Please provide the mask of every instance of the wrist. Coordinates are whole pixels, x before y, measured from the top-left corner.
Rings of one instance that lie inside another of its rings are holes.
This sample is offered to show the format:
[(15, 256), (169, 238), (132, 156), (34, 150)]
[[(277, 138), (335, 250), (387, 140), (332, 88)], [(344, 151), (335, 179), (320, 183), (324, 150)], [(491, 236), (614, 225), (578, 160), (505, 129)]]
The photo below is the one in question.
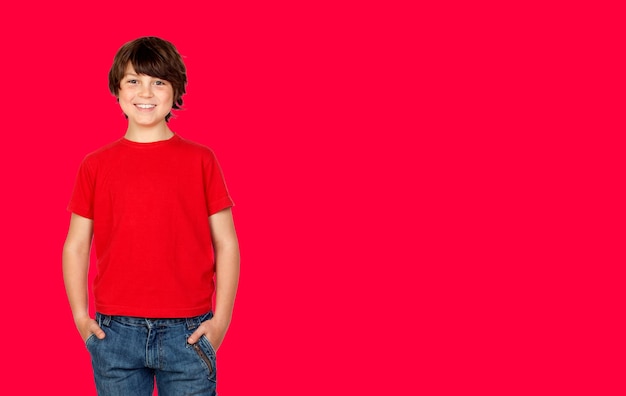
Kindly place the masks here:
[(213, 316), (211, 320), (213, 323), (213, 325), (221, 329), (227, 329), (230, 323), (231, 318), (230, 315), (220, 315), (217, 311)]
[(74, 321), (76, 323), (82, 322), (82, 321), (86, 320), (91, 319), (89, 313), (81, 313), (73, 315)]

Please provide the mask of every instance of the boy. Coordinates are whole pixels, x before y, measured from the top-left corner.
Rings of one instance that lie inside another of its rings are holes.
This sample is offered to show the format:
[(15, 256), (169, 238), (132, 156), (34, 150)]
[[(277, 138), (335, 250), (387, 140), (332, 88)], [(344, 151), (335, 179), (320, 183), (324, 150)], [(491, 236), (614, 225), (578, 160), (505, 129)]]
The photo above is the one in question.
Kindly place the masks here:
[[(185, 66), (179, 53), (170, 42), (154, 37), (143, 37), (124, 44), (116, 54), (109, 75), (109, 87), (127, 118), (128, 126), (124, 137), (86, 156), (81, 165), (68, 209), (72, 212), (69, 229), (63, 252), (63, 272), (65, 285), (75, 324), (91, 355), (96, 387), (99, 395), (152, 395), (155, 379), (159, 395), (216, 395), (215, 352), (221, 344), (230, 323), (239, 276), (239, 249), (231, 211), (232, 201), (228, 193), (218, 162), (210, 149), (180, 137), (167, 126), (173, 109), (180, 109), (187, 81)], [(93, 287), (96, 311), (95, 320), (90, 317), (88, 299), (88, 270), (92, 235), (94, 242), (98, 271)], [(215, 291), (215, 307), (211, 302)]]

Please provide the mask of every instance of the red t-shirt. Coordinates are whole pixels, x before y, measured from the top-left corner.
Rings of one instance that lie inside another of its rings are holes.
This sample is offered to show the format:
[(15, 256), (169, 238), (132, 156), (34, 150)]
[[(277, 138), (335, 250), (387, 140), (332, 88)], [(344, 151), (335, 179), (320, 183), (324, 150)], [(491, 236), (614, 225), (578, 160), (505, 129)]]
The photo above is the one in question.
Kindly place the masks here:
[(175, 135), (169, 140), (147, 143), (136, 143), (123, 138), (86, 156), (81, 165), (68, 210), (94, 221), (94, 243), (98, 269), (93, 288), (96, 310), (104, 314), (160, 318), (188, 317), (200, 315), (212, 309), (214, 261), (208, 216), (233, 205), (220, 168), (213, 152), (208, 148)]

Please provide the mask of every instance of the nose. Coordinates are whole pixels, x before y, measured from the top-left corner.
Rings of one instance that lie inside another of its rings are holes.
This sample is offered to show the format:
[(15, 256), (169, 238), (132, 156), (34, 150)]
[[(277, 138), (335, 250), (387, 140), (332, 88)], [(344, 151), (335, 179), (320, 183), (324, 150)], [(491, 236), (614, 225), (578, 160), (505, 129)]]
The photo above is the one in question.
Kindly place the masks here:
[(151, 97), (153, 96), (152, 89), (150, 84), (141, 84), (139, 90), (138, 95), (141, 97)]

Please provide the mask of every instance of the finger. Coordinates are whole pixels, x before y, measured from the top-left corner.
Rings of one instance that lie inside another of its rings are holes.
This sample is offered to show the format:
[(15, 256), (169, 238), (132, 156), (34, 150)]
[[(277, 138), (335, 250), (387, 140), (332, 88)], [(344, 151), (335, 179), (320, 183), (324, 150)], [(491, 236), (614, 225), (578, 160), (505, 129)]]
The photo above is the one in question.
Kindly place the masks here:
[(101, 339), (105, 338), (105, 333), (99, 325), (95, 322), (91, 325), (90, 329), (93, 334), (99, 339)]
[(193, 344), (197, 342), (204, 333), (203, 329), (200, 327), (197, 329), (196, 329), (188, 339), (188, 343), (191, 344)]

